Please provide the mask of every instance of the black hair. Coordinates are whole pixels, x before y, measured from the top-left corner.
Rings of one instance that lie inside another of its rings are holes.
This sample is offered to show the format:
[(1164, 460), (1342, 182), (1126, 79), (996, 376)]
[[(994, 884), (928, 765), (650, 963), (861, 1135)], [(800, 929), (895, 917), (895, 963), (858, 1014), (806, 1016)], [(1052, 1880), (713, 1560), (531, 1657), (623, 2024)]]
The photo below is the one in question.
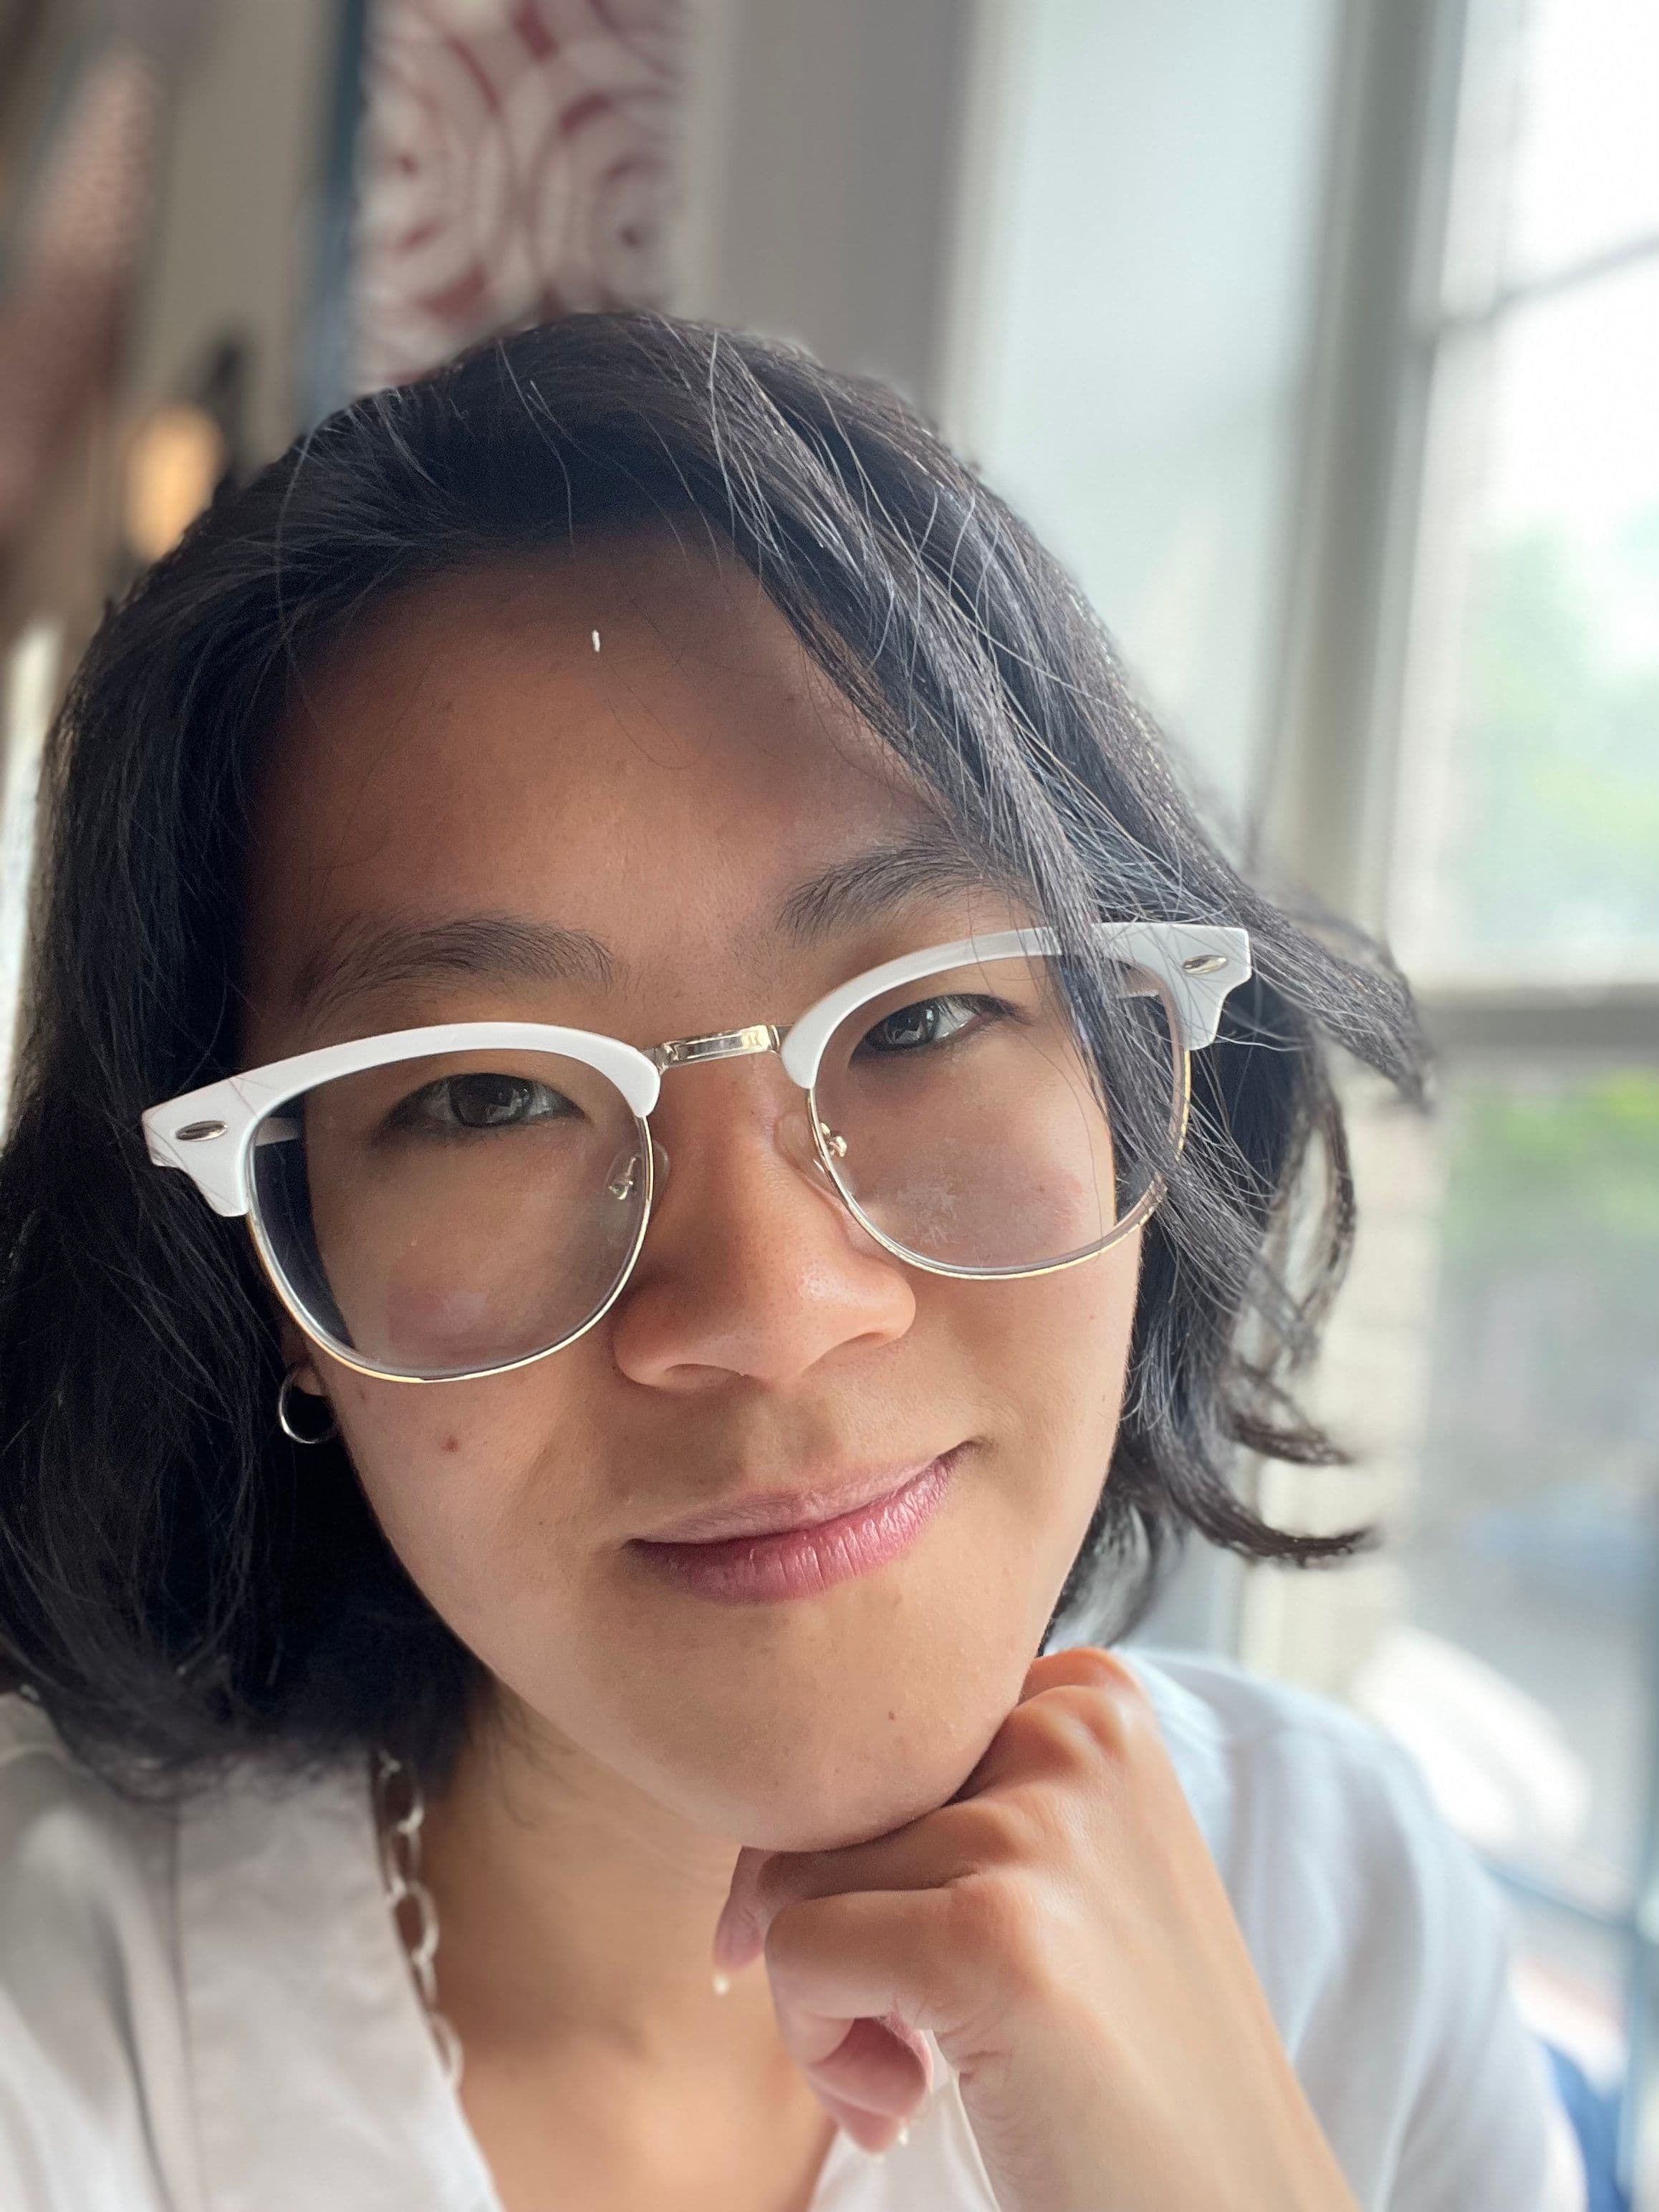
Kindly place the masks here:
[(1255, 976), (1229, 998), (1218, 1042), (1195, 1058), (1191, 1134), (1146, 1233), (1127, 1401), (1098, 1506), (1054, 1615), (1103, 1591), (1127, 1620), (1188, 1530), (1249, 1557), (1309, 1563), (1350, 1552), (1366, 1533), (1296, 1536), (1258, 1518), (1231, 1480), (1241, 1450), (1310, 1464), (1340, 1456), (1294, 1409), (1285, 1380), (1310, 1349), (1352, 1238), (1351, 1183), (1326, 1047), (1334, 1042), (1419, 1097), (1422, 1048), (1407, 988), (1383, 955), (1356, 933), (1294, 919), (1241, 878), (1182, 797), (1163, 746), (1077, 589), (1007, 507), (891, 393), (779, 344), (652, 314), (573, 316), (486, 344), (425, 380), (365, 397), (331, 416), (247, 483), (226, 485), (180, 544), (109, 611), (75, 676), (52, 743), (27, 1023), (0, 1173), (0, 1662), (88, 1760), (173, 1784), (233, 1753), (324, 1759), (384, 1743), (441, 1774), (459, 1745), (482, 1673), (392, 1554), (338, 1445), (296, 1451), (273, 1419), (282, 1369), (275, 1310), (241, 1224), (215, 1218), (182, 1177), (150, 1166), (138, 1130), (143, 1108), (234, 1068), (246, 845), (259, 750), (301, 670), (372, 604), (420, 580), (558, 550), (583, 531), (660, 519), (708, 532), (748, 565), (830, 679), (934, 793), (959, 830), (1076, 945), (1092, 916), (1240, 924), (1251, 933)]

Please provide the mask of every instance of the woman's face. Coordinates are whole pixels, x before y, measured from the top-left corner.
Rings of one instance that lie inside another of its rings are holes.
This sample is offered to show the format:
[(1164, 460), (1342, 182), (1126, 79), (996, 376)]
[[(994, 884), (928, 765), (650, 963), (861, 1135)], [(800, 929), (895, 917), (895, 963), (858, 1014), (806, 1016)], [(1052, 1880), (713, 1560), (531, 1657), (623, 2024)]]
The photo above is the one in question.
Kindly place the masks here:
[[(605, 1319), (561, 1352), (509, 1373), (422, 1387), (362, 1376), (289, 1334), (326, 1389), (368, 1498), (416, 1583), (547, 1741), (589, 1755), (707, 1832), (771, 1849), (819, 1849), (887, 1830), (951, 1796), (1012, 1705), (1097, 1502), (1117, 1421), (1133, 1308), (1139, 1240), (1046, 1278), (957, 1280), (907, 1267), (859, 1228), (810, 1160), (803, 1096), (769, 1054), (668, 1072), (651, 1127), (669, 1162), (635, 1271)], [(664, 535), (621, 538), (538, 568), (504, 568), (428, 585), (383, 606), (314, 674), (275, 747), (257, 822), (250, 894), (245, 1064), (392, 1028), (475, 1018), (550, 1021), (605, 1031), (638, 1045), (795, 1017), (836, 984), (890, 957), (1030, 916), (961, 864), (920, 870), (902, 890), (867, 871), (848, 897), (811, 899), (805, 928), (777, 919), (800, 887), (932, 828), (930, 807), (819, 675), (746, 572), (681, 550)], [(807, 1595), (732, 1604), (697, 1593), (636, 1541), (696, 1509), (918, 1466), (953, 1452), (943, 1499), (899, 1556)], [(430, 959), (409, 933), (483, 918), (586, 933), (606, 957), (584, 981), (539, 972), (502, 932), (449, 934)]]

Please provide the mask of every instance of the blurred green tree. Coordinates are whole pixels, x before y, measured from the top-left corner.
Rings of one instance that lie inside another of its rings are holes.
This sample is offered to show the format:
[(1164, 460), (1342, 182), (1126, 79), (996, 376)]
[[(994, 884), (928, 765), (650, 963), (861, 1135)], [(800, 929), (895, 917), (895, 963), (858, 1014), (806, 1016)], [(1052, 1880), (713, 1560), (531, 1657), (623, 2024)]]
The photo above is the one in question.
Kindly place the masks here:
[[(1453, 933), (1479, 961), (1534, 974), (1595, 966), (1659, 968), (1659, 653), (1619, 651), (1604, 599), (1590, 586), (1582, 555), (1559, 531), (1537, 527), (1494, 542), (1476, 560), (1467, 623), (1462, 708), (1452, 749), (1451, 833), (1440, 865)], [(1634, 595), (1647, 577), (1659, 599), (1659, 505), (1644, 510), (1613, 550), (1619, 581)]]

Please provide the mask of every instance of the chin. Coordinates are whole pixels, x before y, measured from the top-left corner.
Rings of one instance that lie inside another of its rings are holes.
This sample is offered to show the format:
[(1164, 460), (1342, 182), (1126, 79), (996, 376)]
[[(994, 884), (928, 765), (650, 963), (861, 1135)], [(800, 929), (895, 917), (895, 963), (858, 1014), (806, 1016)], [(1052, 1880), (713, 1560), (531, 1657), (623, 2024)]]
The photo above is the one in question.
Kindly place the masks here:
[(860, 1792), (827, 1799), (822, 1791), (785, 1788), (764, 1796), (740, 1790), (696, 1791), (696, 1802), (684, 1807), (699, 1827), (759, 1850), (797, 1853), (833, 1850), (866, 1842), (891, 1832), (945, 1802), (963, 1778), (918, 1790), (911, 1774), (867, 1776)]
[(708, 1745), (705, 1757), (691, 1761), (684, 1738), (653, 1759), (653, 1792), (701, 1829), (759, 1850), (797, 1852), (838, 1849), (884, 1835), (942, 1806), (965, 1782), (1018, 1695), (1023, 1667), (1005, 1698), (967, 1698), (954, 1707), (942, 1707), (935, 1695), (910, 1712), (884, 1698), (879, 1726), (848, 1730), (846, 1705), (786, 1728), (758, 1727), (744, 1739)]

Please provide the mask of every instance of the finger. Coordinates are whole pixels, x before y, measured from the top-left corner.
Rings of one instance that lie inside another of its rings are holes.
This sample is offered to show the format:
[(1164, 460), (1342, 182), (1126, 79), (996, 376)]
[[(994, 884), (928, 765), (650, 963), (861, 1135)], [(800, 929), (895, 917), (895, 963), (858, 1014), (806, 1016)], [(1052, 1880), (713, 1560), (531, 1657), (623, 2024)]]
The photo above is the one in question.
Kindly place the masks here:
[(1142, 1695), (1139, 1683), (1127, 1662), (1102, 1646), (1080, 1645), (1040, 1656), (1028, 1669), (1020, 1694), (1020, 1704), (1049, 1689), (1062, 1686), (1097, 1687)]
[(758, 1956), (763, 1946), (766, 1918), (759, 1909), (757, 1884), (759, 1870), (770, 1858), (781, 1856), (744, 1846), (738, 1855), (727, 1895), (716, 1924), (713, 1942), (713, 1960), (717, 1974), (736, 1973)]
[(785, 1992), (773, 1982), (774, 2005), (782, 2040), (797, 2065), (819, 2087), (871, 2111), (906, 2116), (931, 2088), (934, 2075), (933, 2053), (924, 2035), (892, 2009), (878, 2017), (824, 2011), (799, 1991)]
[[(770, 1920), (786, 1904), (847, 1890), (900, 1890), (940, 1885), (1006, 1856), (1008, 1831), (994, 1820), (979, 1825), (969, 1808), (1001, 1784), (1022, 1778), (1028, 1756), (1018, 1730), (1005, 1723), (969, 1775), (946, 1804), (879, 1838), (827, 1851), (770, 1854), (747, 1847), (740, 1851), (714, 1938), (714, 1964), (722, 1974), (738, 1972), (762, 1953)], [(1015, 1711), (1050, 1692), (1099, 1691), (1113, 1716), (1146, 1710), (1146, 1693), (1127, 1662), (1099, 1646), (1085, 1645), (1041, 1656), (1029, 1668)]]
[(1034, 1779), (1051, 1778), (1072, 1765), (1080, 1751), (1091, 1770), (1102, 1760), (1124, 1760), (1150, 1739), (1162, 1741), (1156, 1717), (1143, 1686), (1126, 1662), (1097, 1646), (1080, 1646), (1042, 1656), (1028, 1670), (1021, 1698), (951, 1802), (966, 1802)]
[[(798, 1940), (773, 1981), (774, 2008), (781, 2039), (824, 2108), (866, 2151), (885, 2151), (928, 2094), (934, 2078), (933, 2054), (925, 2037), (890, 2008), (881, 2019), (866, 2018), (852, 2010), (825, 2010), (811, 1992), (810, 1931), (796, 1930)], [(717, 1939), (717, 1955), (731, 1972), (754, 1955), (761, 1942), (754, 1929), (775, 1921), (777, 1909), (760, 1905), (757, 1883), (771, 1855), (748, 1848), (740, 1853)], [(855, 1982), (843, 1978), (837, 1985), (842, 1991), (880, 1986), (866, 1965)], [(823, 1941), (834, 1945), (834, 1931), (824, 1930)]]
[(759, 1954), (774, 1917), (788, 1905), (854, 1891), (908, 1891), (942, 1887), (963, 1876), (1007, 1861), (1014, 1846), (1013, 1834), (993, 1807), (954, 1800), (885, 1835), (865, 1843), (817, 1852), (769, 1854), (747, 1849), (741, 1852), (714, 1938), (716, 1969), (732, 1973)]
[(817, 2067), (838, 2050), (848, 2027), (856, 2019), (881, 2022), (910, 2052), (924, 2088), (932, 2084), (932, 2054), (922, 2031), (951, 2032), (970, 2007), (988, 2002), (983, 1962), (963, 1945), (963, 1917), (952, 1893), (942, 1890), (901, 1893), (858, 1892), (806, 1900), (780, 1911), (768, 1931), (765, 1957), (779, 2026), (793, 2057), (804, 2067)]
[(915, 1899), (864, 1893), (791, 1905), (775, 1920), (768, 1941), (767, 1962), (780, 2038), (822, 2103), (867, 2148), (885, 2148), (892, 2135), (874, 2136), (864, 2123), (872, 2118), (894, 2126), (908, 2122), (927, 2098), (934, 2081), (934, 2056), (927, 2038), (902, 2008), (883, 2002), (885, 1993), (927, 1980), (905, 1970), (904, 1960), (915, 1957)]
[(841, 2127), (866, 2152), (881, 2154), (905, 2135), (908, 2118), (872, 2112), (837, 2098), (824, 2088), (813, 2085), (818, 2101)]
[(836, 2023), (840, 2039), (826, 2057), (809, 2064), (790, 2051), (819, 2098), (851, 2106), (862, 2112), (904, 2123), (915, 2114), (933, 2085), (932, 2054), (924, 2040), (891, 2017), (887, 2021), (862, 2018)]

